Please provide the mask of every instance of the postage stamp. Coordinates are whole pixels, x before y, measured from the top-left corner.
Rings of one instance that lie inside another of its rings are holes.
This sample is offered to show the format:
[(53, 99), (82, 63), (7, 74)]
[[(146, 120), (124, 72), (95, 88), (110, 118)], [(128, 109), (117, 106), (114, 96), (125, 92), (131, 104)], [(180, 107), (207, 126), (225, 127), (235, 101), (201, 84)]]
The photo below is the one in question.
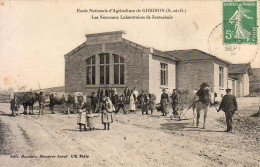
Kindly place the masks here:
[(257, 44), (257, 3), (256, 1), (254, 2), (223, 2), (223, 43), (226, 44)]

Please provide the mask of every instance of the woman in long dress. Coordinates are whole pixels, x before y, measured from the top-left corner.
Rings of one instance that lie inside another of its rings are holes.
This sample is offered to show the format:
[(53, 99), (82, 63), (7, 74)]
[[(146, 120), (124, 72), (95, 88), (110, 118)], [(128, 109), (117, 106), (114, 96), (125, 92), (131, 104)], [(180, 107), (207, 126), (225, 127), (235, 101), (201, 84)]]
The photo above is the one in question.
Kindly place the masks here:
[(102, 105), (101, 110), (102, 115), (101, 116), (102, 124), (104, 124), (104, 130), (110, 130), (110, 123), (113, 123), (113, 114), (112, 116), (113, 110), (114, 110), (113, 105), (111, 101), (108, 97), (103, 97), (102, 101), (103, 101)]
[(165, 89), (162, 90), (163, 94), (161, 96), (161, 102), (160, 100), (161, 106), (161, 112), (164, 114), (161, 116), (167, 116), (168, 112), (168, 111), (167, 107), (169, 102), (169, 98), (168, 94), (167, 94)]
[(130, 100), (129, 107), (130, 112), (135, 112), (136, 108), (135, 101), (136, 103), (136, 97), (133, 91), (131, 91), (130, 99), (128, 100)]

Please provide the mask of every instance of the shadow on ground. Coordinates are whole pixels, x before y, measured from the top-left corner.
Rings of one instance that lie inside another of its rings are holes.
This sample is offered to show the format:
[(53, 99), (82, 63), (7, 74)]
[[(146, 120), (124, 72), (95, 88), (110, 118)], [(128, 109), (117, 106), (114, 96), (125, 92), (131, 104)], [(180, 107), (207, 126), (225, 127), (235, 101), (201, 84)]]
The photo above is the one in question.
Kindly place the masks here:
[(191, 126), (190, 125), (189, 123), (183, 123), (177, 122), (179, 123), (164, 123), (159, 125), (161, 125), (161, 129), (163, 130), (174, 131), (191, 131), (206, 132), (224, 132), (222, 131), (217, 131), (205, 129), (203, 129)]

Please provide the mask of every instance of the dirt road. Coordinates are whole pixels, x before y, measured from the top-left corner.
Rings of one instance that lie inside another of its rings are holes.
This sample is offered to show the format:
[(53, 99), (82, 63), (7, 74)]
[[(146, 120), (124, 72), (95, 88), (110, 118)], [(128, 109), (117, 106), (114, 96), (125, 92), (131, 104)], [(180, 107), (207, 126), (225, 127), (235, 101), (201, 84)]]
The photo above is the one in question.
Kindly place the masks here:
[[(223, 132), (226, 127), (218, 119), (224, 116), (223, 112), (217, 113), (214, 107), (209, 110), (206, 129), (202, 129), (202, 120), (199, 128), (193, 127), (191, 119), (179, 121), (170, 119), (169, 116), (165, 117), (160, 116), (161, 113), (156, 112), (152, 115), (131, 114), (125, 115), (120, 114), (114, 116), (114, 122), (111, 126), (111, 131), (104, 131), (99, 117), (95, 118), (96, 131), (86, 131), (80, 132), (77, 125), (77, 114), (65, 115), (60, 113), (56, 114), (50, 114), (49, 110), (44, 116), (35, 115), (31, 116), (27, 115), (22, 115), (19, 117), (10, 117), (9, 104), (0, 104), (0, 138), (1, 142), (0, 159), (0, 166), (42, 166), (46, 167), (59, 166), (140, 166), (201, 166), (259, 166), (260, 160), (259, 138), (245, 136), (241, 132), (227, 133)], [(250, 100), (249, 104), (247, 99), (240, 111), (246, 112), (248, 110), (255, 112), (259, 106), (259, 99)], [(188, 111), (187, 117), (192, 118), (192, 111)]]

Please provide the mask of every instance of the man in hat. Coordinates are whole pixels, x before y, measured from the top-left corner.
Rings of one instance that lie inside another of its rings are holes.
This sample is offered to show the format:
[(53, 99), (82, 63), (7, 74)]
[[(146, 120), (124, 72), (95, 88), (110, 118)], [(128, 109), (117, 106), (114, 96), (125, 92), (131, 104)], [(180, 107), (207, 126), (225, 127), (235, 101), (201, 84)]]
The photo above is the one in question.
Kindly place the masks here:
[(227, 130), (224, 132), (231, 132), (232, 130), (232, 118), (234, 114), (238, 109), (238, 107), (237, 103), (236, 98), (235, 96), (231, 94), (231, 89), (226, 89), (226, 93), (227, 93), (223, 98), (221, 102), (220, 106), (218, 110), (218, 112), (221, 110), (225, 112), (226, 122), (227, 126)]
[(208, 84), (204, 82), (204, 83), (201, 84), (200, 88), (197, 92), (196, 94), (197, 94), (199, 98), (199, 102), (200, 101), (205, 104), (210, 104), (211, 101), (209, 93), (209, 86)]
[(173, 113), (174, 117), (177, 117), (178, 113), (177, 111), (178, 99), (178, 95), (175, 88), (174, 90), (173, 88), (173, 92), (171, 96), (171, 101)]
[(112, 103), (116, 109), (118, 106), (118, 102), (119, 98), (118, 95), (115, 90), (112, 90), (111, 95), (111, 99)]
[(126, 98), (126, 101), (128, 104), (129, 100), (129, 99), (131, 92), (130, 90), (127, 86), (124, 91), (124, 94)]
[(90, 96), (89, 97), (91, 100), (91, 109), (94, 114), (96, 111), (96, 109), (98, 101), (97, 97), (95, 97), (95, 92), (92, 92)]

